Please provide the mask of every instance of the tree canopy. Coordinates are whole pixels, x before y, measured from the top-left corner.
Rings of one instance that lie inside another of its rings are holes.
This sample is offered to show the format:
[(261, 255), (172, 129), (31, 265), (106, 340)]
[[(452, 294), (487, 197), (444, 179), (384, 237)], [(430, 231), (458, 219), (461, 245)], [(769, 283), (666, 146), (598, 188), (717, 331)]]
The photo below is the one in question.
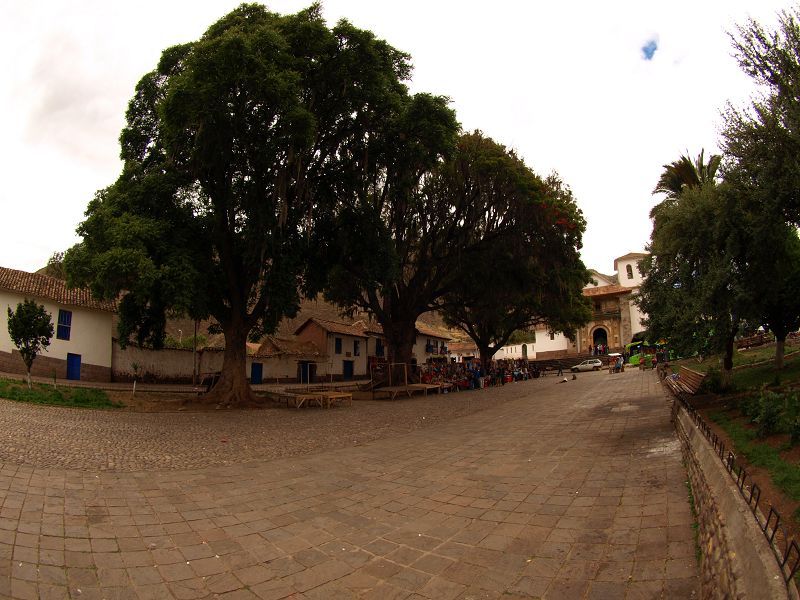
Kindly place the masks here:
[[(464, 331), (476, 344), (480, 352), (482, 364), (487, 364), (497, 350), (510, 340), (515, 331), (546, 325), (553, 331), (562, 331), (571, 337), (577, 328), (590, 320), (591, 310), (581, 290), (591, 277), (578, 256), (585, 222), (569, 188), (554, 175), (540, 183), (541, 197), (527, 190), (509, 201), (509, 210), (520, 213), (515, 218), (518, 225), (471, 257), (468, 265), (463, 268), (442, 301), (442, 313), (447, 323)], [(538, 182), (535, 175), (528, 170), (528, 177)], [(524, 173), (528, 167), (520, 166)]]
[(744, 109), (729, 105), (725, 115), (725, 125), (722, 132), (727, 168), (726, 179), (736, 178), (737, 185), (749, 187), (751, 196), (758, 193), (764, 209), (779, 212), (786, 221), (800, 225), (800, 103), (800, 13), (796, 10), (781, 12), (778, 17), (778, 27), (774, 32), (752, 19), (731, 34), (735, 55), (741, 68), (760, 87), (761, 93)]
[[(399, 137), (398, 159), (387, 164), (386, 170), (365, 193), (350, 198), (342, 204), (337, 252), (332, 254), (335, 263), (325, 295), (342, 306), (369, 311), (383, 327), (391, 362), (409, 362), (415, 338), (414, 323), (420, 314), (465, 302), (475, 311), (522, 302), (510, 315), (490, 321), (488, 311), (481, 314), (482, 324), (495, 339), (509, 335), (516, 329), (537, 322), (543, 310), (549, 317), (555, 313), (543, 298), (544, 282), (572, 290), (575, 282), (586, 274), (577, 257), (584, 221), (571, 199), (550, 189), (511, 151), (477, 131), (456, 137), (458, 125), (446, 106), (425, 99), (423, 117), (408, 123), (423, 123)], [(479, 292), (468, 284), (501, 271), (516, 279), (517, 285), (486, 287)], [(560, 273), (564, 280), (560, 282), (546, 269), (558, 263), (566, 268)], [(464, 322), (454, 311), (450, 323)], [(516, 291), (503, 298), (505, 289)]]
[(444, 101), (430, 96), (410, 97), (403, 82), (411, 72), (407, 55), (343, 20), (330, 30), (323, 21), (318, 4), (294, 15), (280, 16), (258, 5), (244, 4), (211, 26), (199, 40), (164, 50), (157, 68), (140, 79), (126, 115), (127, 123), (120, 138), (124, 167), (118, 181), (95, 195), (78, 230), (84, 240), (68, 251), (65, 262), (71, 285), (88, 285), (96, 296), (108, 298), (120, 295), (120, 338), (161, 347), (168, 312), (215, 318), (225, 335), (225, 354), (221, 378), (209, 398), (226, 404), (248, 402), (251, 398), (245, 375), (246, 339), (273, 330), (282, 317), (295, 314), (301, 294), (317, 291), (325, 274), (318, 251), (327, 249), (338, 197), (359, 197), (374, 186), (376, 166), (395, 150), (392, 142), (404, 120), (420, 128), (418, 142), (430, 134), (412, 113), (427, 104), (443, 107)]

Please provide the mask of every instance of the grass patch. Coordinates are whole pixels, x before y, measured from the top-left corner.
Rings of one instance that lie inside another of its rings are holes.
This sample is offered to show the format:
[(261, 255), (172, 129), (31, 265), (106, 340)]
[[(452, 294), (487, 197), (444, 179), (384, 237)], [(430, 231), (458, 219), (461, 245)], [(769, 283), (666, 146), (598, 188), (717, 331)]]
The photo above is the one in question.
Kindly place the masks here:
[[(731, 440), (737, 453), (743, 455), (751, 464), (766, 469), (770, 475), (774, 484), (793, 500), (800, 501), (800, 466), (788, 462), (781, 457), (780, 450), (772, 447), (765, 443), (759, 443), (756, 432), (745, 427), (741, 424), (730, 419), (725, 413), (715, 412), (709, 415), (712, 421), (718, 424), (727, 434)], [(799, 509), (793, 515), (795, 519), (800, 519)]]
[(699, 528), (698, 515), (692, 488), (690, 480), (687, 479), (685, 483), (687, 488), (688, 498), (693, 519), (692, 526), (695, 551), (695, 555), (698, 565), (701, 561), (702, 557), (702, 551), (699, 538)]
[(13, 401), (37, 404), (100, 409), (121, 408), (123, 404), (110, 400), (105, 391), (91, 388), (73, 388), (67, 387), (57, 388), (51, 385), (33, 383), (31, 390), (26, 383), (4, 379), (0, 379), (0, 397)]
[[(796, 384), (800, 384), (800, 350), (795, 346), (791, 347), (787, 346), (787, 353), (784, 358), (784, 368), (777, 372), (774, 365), (775, 348), (773, 344), (762, 347), (756, 348), (743, 352), (738, 351), (733, 354), (733, 365), (735, 369), (732, 373), (732, 391), (757, 390), (767, 386), (775, 387)], [(719, 371), (721, 367), (721, 355), (713, 355), (700, 362), (695, 359), (683, 359), (669, 364), (674, 374), (683, 366), (701, 373), (707, 374), (711, 371)]]

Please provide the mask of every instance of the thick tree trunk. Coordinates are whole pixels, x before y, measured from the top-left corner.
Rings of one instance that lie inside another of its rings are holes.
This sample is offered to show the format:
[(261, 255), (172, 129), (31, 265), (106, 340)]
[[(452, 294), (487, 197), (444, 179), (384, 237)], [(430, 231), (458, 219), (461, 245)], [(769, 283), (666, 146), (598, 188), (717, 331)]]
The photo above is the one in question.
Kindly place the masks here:
[(723, 369), (721, 373), (721, 385), (724, 391), (731, 387), (732, 383), (733, 354), (734, 350), (734, 336), (732, 335), (726, 340), (725, 347), (725, 353), (723, 361)]
[(410, 383), (418, 382), (419, 378), (418, 371), (413, 361), (413, 349), (416, 339), (415, 321), (402, 321), (383, 326), (386, 339), (388, 359), (393, 365), (391, 369), (391, 382), (386, 381), (386, 385), (404, 385), (406, 380)]
[(775, 365), (776, 370), (780, 370), (784, 368), (784, 364), (785, 346), (786, 334), (780, 337), (776, 337)]
[(256, 398), (251, 389), (248, 381), (246, 371), (247, 349), (246, 345), (248, 333), (242, 322), (235, 320), (224, 328), (225, 350), (220, 378), (214, 387), (203, 398), (204, 402), (213, 403), (223, 407), (236, 407), (249, 406), (256, 403)]
[(481, 364), (481, 370), (484, 376), (488, 374), (489, 367), (495, 352), (488, 346), (479, 345), (479, 353)]

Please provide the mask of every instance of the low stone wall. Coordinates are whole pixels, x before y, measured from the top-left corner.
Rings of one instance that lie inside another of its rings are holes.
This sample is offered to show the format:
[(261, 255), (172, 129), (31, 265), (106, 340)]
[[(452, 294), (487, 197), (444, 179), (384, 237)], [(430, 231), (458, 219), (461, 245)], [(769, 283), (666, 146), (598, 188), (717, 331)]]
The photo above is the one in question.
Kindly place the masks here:
[(768, 598), (775, 600), (790, 598), (796, 600), (798, 596), (794, 584), (787, 587), (775, 557), (747, 504), (714, 450), (683, 408), (678, 408), (674, 424), (682, 446), (699, 522), (699, 541), (701, 549), (701, 586), (703, 599), (725, 599), (752, 600)]

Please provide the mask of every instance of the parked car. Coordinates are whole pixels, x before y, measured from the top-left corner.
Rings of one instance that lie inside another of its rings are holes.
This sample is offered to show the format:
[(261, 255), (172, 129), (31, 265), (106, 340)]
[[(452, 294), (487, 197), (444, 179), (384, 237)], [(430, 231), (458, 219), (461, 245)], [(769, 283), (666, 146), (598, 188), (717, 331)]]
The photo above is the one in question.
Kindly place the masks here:
[(597, 358), (593, 358), (584, 361), (570, 368), (572, 372), (586, 371), (590, 371), (592, 370), (596, 371), (600, 370), (604, 366), (601, 360)]

